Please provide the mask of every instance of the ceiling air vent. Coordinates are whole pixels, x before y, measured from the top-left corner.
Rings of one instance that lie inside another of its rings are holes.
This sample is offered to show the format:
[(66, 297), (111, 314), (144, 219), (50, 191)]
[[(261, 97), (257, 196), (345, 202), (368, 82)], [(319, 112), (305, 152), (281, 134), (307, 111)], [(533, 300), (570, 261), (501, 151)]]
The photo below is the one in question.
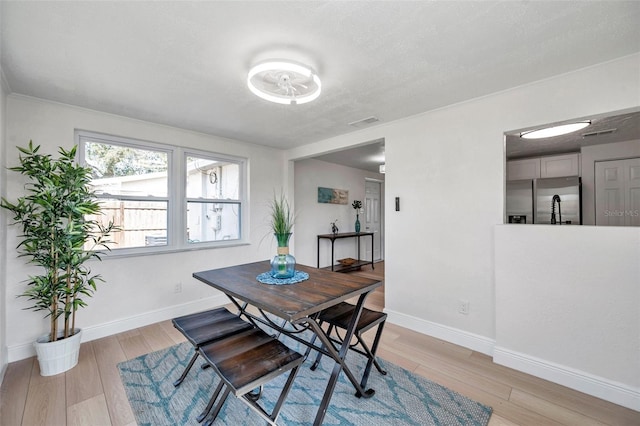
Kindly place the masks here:
[(618, 129), (614, 128), (613, 129), (609, 129), (598, 131), (591, 132), (582, 134), (582, 137), (585, 138), (596, 136), (600, 136), (614, 133)]
[(363, 127), (368, 125), (379, 121), (378, 117), (372, 116), (371, 116), (366, 118), (352, 122), (348, 123), (350, 126), (357, 127)]

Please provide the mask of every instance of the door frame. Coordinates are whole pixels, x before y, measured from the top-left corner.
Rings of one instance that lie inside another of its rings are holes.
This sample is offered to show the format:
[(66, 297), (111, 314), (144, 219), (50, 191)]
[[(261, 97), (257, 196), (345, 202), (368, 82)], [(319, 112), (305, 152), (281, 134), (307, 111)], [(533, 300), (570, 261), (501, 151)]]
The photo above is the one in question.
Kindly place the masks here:
[(373, 178), (365, 177), (365, 198), (366, 196), (366, 186), (367, 182), (379, 183), (380, 187), (380, 204), (379, 208), (380, 222), (380, 259), (373, 259), (376, 261), (384, 261), (385, 257), (385, 181), (381, 179), (377, 179)]

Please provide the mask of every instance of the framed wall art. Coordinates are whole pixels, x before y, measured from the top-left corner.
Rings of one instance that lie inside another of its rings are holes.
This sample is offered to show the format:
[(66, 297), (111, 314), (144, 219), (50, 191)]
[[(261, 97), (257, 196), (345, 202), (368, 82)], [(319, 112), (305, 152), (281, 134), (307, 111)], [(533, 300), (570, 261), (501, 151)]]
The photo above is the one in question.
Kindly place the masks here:
[(333, 188), (318, 187), (318, 203), (343, 204), (348, 204), (348, 190), (337, 189)]

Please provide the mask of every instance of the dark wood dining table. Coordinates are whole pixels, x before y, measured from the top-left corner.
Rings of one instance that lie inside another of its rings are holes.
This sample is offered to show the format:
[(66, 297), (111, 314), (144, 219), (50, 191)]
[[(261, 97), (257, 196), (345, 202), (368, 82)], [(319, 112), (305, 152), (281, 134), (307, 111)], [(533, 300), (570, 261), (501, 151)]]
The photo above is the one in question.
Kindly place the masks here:
[[(371, 291), (382, 285), (382, 281), (296, 264), (296, 270), (308, 273), (309, 279), (294, 284), (274, 285), (260, 283), (256, 278), (260, 274), (270, 270), (270, 262), (264, 261), (192, 273), (193, 277), (225, 293), (238, 309), (240, 313), (253, 322), (259, 322), (273, 328), (278, 331), (305, 345), (308, 349), (307, 354), (313, 349), (331, 357), (335, 362), (313, 425), (321, 425), (328, 407), (340, 373), (344, 372), (356, 390), (356, 396), (369, 398), (376, 392), (372, 389), (363, 389), (345, 362), (350, 342), (362, 311), (365, 299)], [(323, 310), (339, 303), (357, 297), (356, 308), (345, 335), (342, 345), (338, 348), (333, 345), (318, 320), (319, 313)], [(286, 323), (278, 324), (265, 313), (281, 318)], [(311, 330), (313, 338), (305, 338), (302, 331)], [(258, 314), (250, 310), (249, 306), (257, 308)], [(316, 344), (316, 339), (320, 340), (320, 345)]]

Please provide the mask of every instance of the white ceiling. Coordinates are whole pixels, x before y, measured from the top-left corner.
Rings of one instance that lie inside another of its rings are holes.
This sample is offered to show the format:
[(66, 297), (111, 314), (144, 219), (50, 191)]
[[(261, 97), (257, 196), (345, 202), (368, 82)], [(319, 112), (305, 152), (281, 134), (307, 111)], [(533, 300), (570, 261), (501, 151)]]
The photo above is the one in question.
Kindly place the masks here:
[[(288, 149), (359, 129), (347, 124), (373, 115), (383, 123), (599, 63), (640, 51), (640, 1), (515, 1), (502, 1), (270, 2), (266, 1), (184, 2), (95, 1), (73, 2), (1, 1), (1, 69), (12, 92), (273, 147)], [(323, 94), (313, 103), (291, 106), (273, 104), (255, 97), (246, 86), (246, 75), (250, 66), (263, 59), (285, 57), (313, 66), (322, 78)]]
[(385, 163), (385, 143), (384, 139), (367, 142), (359, 146), (348, 149), (333, 152), (321, 155), (315, 157), (315, 159), (373, 172), (379, 172), (379, 166)]
[(532, 140), (520, 138), (520, 131), (532, 130), (545, 126), (541, 126), (531, 129), (522, 129), (505, 133), (506, 157), (512, 159), (573, 152), (580, 152), (581, 147), (634, 140), (640, 140), (640, 108), (636, 108), (632, 111), (623, 111), (589, 117), (577, 117), (573, 120), (548, 124), (557, 125), (575, 121), (589, 120), (591, 124), (585, 128), (579, 131), (560, 136)]

